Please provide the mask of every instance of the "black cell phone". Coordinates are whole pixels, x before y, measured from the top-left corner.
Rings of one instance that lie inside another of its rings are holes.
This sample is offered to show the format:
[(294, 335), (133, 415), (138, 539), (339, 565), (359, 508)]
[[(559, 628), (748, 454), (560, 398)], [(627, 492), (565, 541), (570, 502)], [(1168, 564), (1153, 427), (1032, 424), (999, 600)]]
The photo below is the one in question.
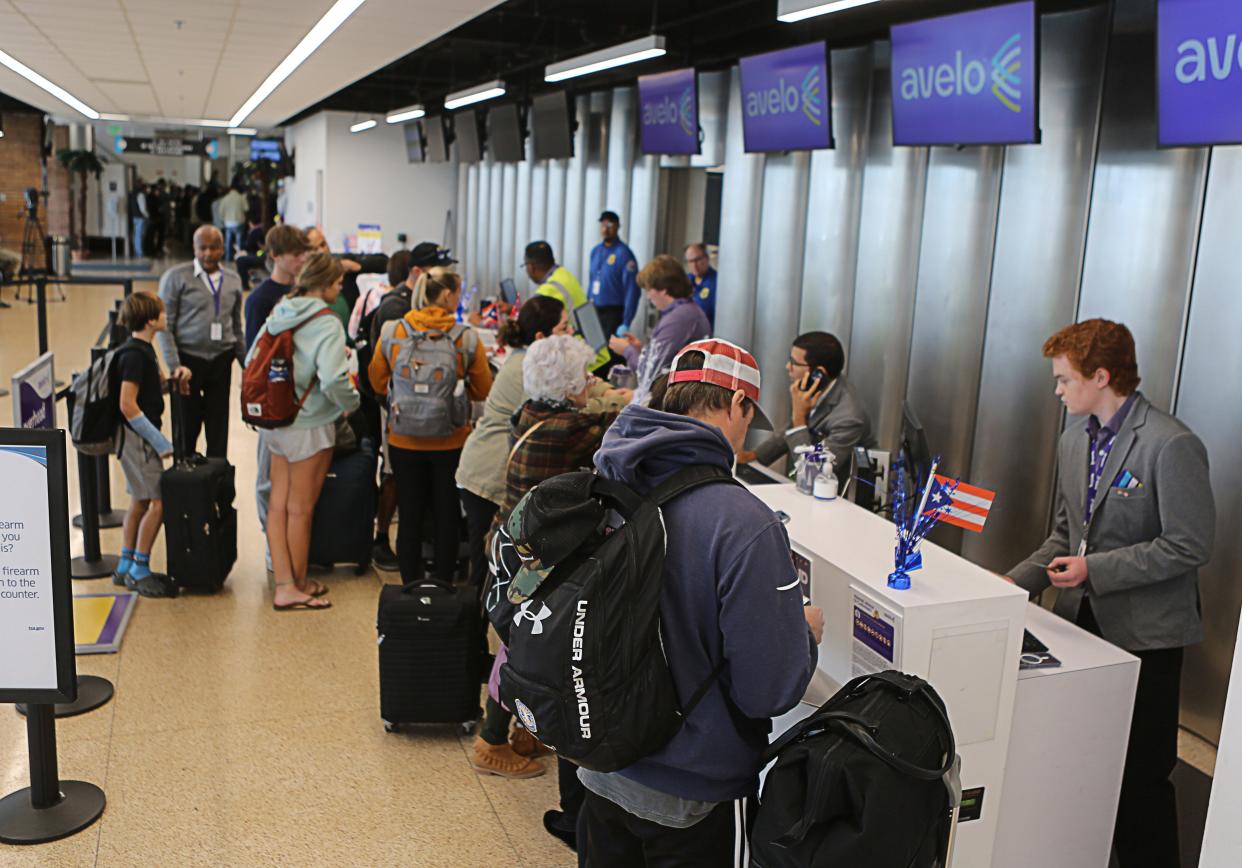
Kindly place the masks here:
[(813, 369), (810, 374), (807, 384), (803, 391), (812, 392), (819, 390), (822, 386), (826, 375), (822, 370), (817, 369)]

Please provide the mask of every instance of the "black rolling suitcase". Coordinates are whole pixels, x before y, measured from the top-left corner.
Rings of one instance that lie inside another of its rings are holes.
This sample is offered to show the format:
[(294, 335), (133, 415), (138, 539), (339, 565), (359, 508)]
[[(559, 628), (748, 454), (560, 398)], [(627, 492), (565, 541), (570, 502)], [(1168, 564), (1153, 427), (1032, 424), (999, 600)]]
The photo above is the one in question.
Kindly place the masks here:
[(360, 576), (370, 564), (378, 495), (376, 481), (376, 457), (370, 440), (364, 438), (361, 448), (334, 457), (315, 509), (308, 562), (318, 565), (354, 563)]
[(385, 585), (380, 595), (378, 611), (380, 703), (382, 721), (390, 732), (403, 723), (456, 723), (469, 733), (480, 712), (480, 677), (484, 656), (479, 638), (482, 628), (479, 600), (469, 588), (452, 589), (436, 583), (427, 582), (404, 586)]
[(203, 592), (216, 592), (222, 587), (237, 558), (237, 515), (233, 505), (235, 490), (234, 468), (227, 460), (196, 455), (184, 442), (183, 403), (174, 390), (171, 400), (174, 450), (174, 464), (162, 474), (161, 483), (167, 556), (167, 572), (177, 588)]

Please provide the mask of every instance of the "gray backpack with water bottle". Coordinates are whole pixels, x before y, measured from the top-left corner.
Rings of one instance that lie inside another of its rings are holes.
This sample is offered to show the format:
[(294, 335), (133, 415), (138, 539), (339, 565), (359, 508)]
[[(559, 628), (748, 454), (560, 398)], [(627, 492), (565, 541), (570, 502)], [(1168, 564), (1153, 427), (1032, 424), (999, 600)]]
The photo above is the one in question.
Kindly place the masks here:
[[(477, 350), (477, 336), (467, 325), (457, 324), (447, 331), (435, 329), (424, 331), (414, 330), (407, 320), (394, 320), (384, 324), (380, 337), (380, 346), (385, 358), (393, 360), (388, 395), (391, 431), (399, 435), (420, 438), (446, 437), (469, 422), (471, 417), (471, 403), (465, 389), (465, 377), (458, 374), (459, 360), (462, 371), (466, 371)], [(394, 336), (398, 322), (403, 323), (407, 336), (399, 339)]]

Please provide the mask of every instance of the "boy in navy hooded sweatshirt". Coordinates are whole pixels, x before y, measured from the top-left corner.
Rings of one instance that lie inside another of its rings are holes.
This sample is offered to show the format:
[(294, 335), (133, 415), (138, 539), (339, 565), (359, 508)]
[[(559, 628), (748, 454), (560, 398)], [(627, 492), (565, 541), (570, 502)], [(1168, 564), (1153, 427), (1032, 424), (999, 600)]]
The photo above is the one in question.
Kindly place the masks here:
[[(748, 864), (749, 802), (757, 792), (762, 750), (767, 746), (772, 718), (792, 709), (804, 695), (815, 667), (823, 625), (822, 610), (804, 605), (784, 528), (773, 512), (753, 495), (739, 486), (713, 485), (688, 492), (662, 508), (668, 538), (661, 603), (662, 640), (682, 705), (723, 661), (721, 674), (674, 738), (659, 751), (616, 773), (577, 772), (587, 791), (577, 830), (580, 859), (591, 868), (650, 865), (711, 866)], [(606, 433), (594, 463), (601, 474), (645, 493), (689, 465), (713, 464), (731, 470), (750, 426), (771, 427), (758, 403), (760, 374), (753, 356), (727, 341), (709, 339), (687, 345), (674, 360), (662, 411), (631, 404)]]

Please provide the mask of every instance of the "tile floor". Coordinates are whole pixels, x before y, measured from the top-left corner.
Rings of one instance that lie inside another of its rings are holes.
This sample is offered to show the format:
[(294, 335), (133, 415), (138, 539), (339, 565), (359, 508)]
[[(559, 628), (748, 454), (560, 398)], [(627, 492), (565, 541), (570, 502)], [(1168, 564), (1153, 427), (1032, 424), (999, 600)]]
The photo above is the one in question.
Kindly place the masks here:
[[(570, 866), (574, 855), (542, 831), (541, 814), (556, 805), (556, 775), (516, 782), (478, 776), (467, 763), (471, 741), (447, 727), (386, 735), (379, 720), (374, 620), (379, 587), (387, 576), (341, 569), (322, 578), (332, 586), (330, 613), (274, 613), (263, 563), (263, 544), (248, 483), (253, 477), (255, 435), (234, 420), (229, 452), (238, 476), (239, 562), (219, 596), (140, 601), (119, 654), (78, 657), (79, 672), (107, 677), (116, 685), (116, 698), (104, 708), (58, 723), (60, 774), (103, 786), (109, 803), (101, 822), (70, 839), (29, 849), (0, 845), (0, 866), (363, 865), (457, 866), (478, 865)], [(61, 378), (84, 366), (120, 287), (71, 286), (66, 301), (49, 304), (49, 336)], [(5, 379), (37, 355), (36, 309), (22, 302), (0, 312), (0, 375)], [(0, 708), (0, 795), (28, 784), (23, 717)], [(1185, 732), (1179, 746), (1184, 761), (1208, 775), (1214, 770), (1215, 748)], [(115, 506), (128, 503), (116, 463), (111, 483)], [(103, 551), (119, 551), (119, 529), (102, 532)], [(74, 583), (78, 592), (107, 590), (108, 580)], [(77, 504), (76, 468), (70, 464), (70, 504)], [(0, 398), (0, 420), (11, 419), (10, 397)], [(162, 537), (153, 556), (158, 569), (163, 564)], [(80, 536), (74, 532), (73, 554), (81, 554)], [(156, 290), (153, 281), (134, 288)]]
[[(472, 742), (451, 727), (427, 727), (387, 735), (379, 720), (375, 615), (379, 589), (386, 576), (343, 569), (319, 578), (332, 585), (332, 611), (273, 613), (250, 483), (253, 478), (255, 435), (234, 419), (229, 453), (238, 476), (239, 561), (219, 596), (139, 601), (119, 654), (78, 657), (79, 672), (107, 677), (116, 685), (115, 700), (97, 711), (57, 723), (61, 777), (100, 784), (109, 802), (101, 822), (72, 838), (29, 849), (0, 845), (0, 866), (347, 865), (457, 866), (492, 865), (552, 866), (576, 864), (572, 853), (542, 830), (541, 813), (556, 806), (556, 775), (516, 782), (477, 776), (467, 761)], [(68, 286), (68, 301), (49, 304), (49, 335), (61, 379), (84, 365), (120, 287)], [(22, 302), (0, 312), (0, 373), (4, 379), (37, 355), (36, 310)], [(5, 706), (0, 709), (0, 795), (29, 784), (24, 719)], [(116, 463), (111, 485), (115, 507), (128, 504)], [(110, 589), (107, 579), (74, 583), (78, 593)], [(119, 529), (101, 533), (104, 551), (119, 551)], [(76, 468), (70, 468), (70, 502), (77, 510)], [(10, 397), (0, 398), (0, 421), (11, 419)], [(162, 540), (153, 555), (157, 568), (163, 564)], [(80, 536), (74, 532), (74, 555), (81, 552)]]

